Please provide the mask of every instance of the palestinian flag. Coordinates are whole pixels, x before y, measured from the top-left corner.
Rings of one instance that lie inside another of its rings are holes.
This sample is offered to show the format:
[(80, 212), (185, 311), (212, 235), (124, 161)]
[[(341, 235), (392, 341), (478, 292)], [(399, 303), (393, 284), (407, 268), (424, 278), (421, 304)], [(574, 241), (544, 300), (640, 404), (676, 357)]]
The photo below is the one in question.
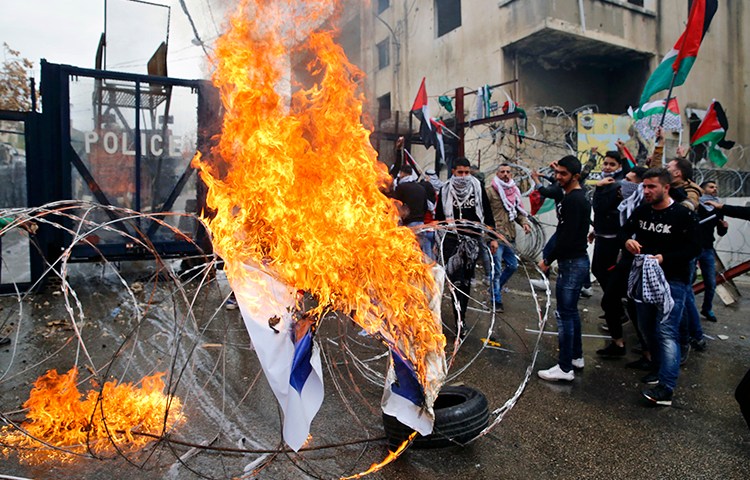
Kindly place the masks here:
[(443, 128), (446, 125), (441, 121), (435, 118), (431, 118), (430, 121), (432, 129), (434, 133), (434, 137), (439, 162), (445, 163), (445, 152), (443, 136)]
[(641, 106), (646, 104), (651, 97), (658, 92), (669, 89), (674, 74), (674, 86), (682, 85), (685, 81), (698, 53), (699, 48), (712, 19), (718, 8), (718, 0), (693, 0), (686, 28), (671, 50), (666, 55), (660, 64), (652, 74), (645, 85), (640, 101)]
[(677, 99), (673, 97), (669, 99), (669, 103), (664, 99), (646, 103), (636, 110), (628, 109), (628, 113), (635, 121), (634, 125), (641, 137), (647, 140), (652, 140), (656, 135), (655, 131), (661, 122), (662, 116), (664, 116), (664, 121), (663, 128), (668, 131), (682, 131), (682, 124), (679, 107)]
[(420, 136), (425, 147), (428, 148), (434, 145), (435, 143), (434, 135), (431, 124), (431, 118), (429, 114), (428, 98), (425, 85), (425, 78), (423, 77), (420, 87), (411, 110), (411, 114), (418, 118), (420, 122)]
[(536, 188), (529, 194), (530, 208), (530, 215), (535, 216), (540, 215), (546, 212), (552, 210), (555, 206), (555, 201), (551, 198), (544, 198)]
[(720, 167), (726, 164), (727, 160), (726, 155), (718, 148), (730, 149), (734, 146), (734, 142), (725, 139), (726, 132), (728, 128), (728, 121), (725, 113), (719, 101), (713, 100), (706, 114), (691, 140), (691, 145), (707, 144), (707, 151), (709, 160)]

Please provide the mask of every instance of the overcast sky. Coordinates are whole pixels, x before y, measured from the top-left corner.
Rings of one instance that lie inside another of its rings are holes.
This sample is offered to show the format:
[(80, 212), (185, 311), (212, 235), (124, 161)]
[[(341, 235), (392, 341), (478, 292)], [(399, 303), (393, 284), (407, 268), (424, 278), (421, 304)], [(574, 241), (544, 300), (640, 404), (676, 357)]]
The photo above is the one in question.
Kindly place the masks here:
[[(33, 61), (38, 75), (39, 61), (43, 58), (50, 62), (93, 68), (99, 38), (105, 27), (104, 0), (0, 0), (0, 44), (4, 42), (23, 56)], [(107, 54), (107, 68), (111, 70), (146, 73), (146, 62), (161, 42), (167, 38), (167, 21), (168, 9), (127, 0), (107, 0), (108, 9), (107, 22), (108, 43)], [(194, 34), (178, 0), (153, 0), (149, 2), (171, 6), (171, 19), (169, 27), (168, 75), (177, 78), (206, 78), (205, 56), (201, 48), (193, 44)], [(187, 0), (186, 3), (203, 40), (213, 41), (224, 24), (224, 10), (220, 5), (235, 3), (225, 0)]]

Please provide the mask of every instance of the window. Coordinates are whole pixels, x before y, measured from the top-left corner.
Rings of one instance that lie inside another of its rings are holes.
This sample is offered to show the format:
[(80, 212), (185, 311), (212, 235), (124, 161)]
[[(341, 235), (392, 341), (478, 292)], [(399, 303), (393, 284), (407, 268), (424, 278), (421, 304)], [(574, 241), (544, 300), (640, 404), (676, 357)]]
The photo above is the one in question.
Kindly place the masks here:
[(386, 10), (390, 5), (390, 1), (388, 0), (377, 0), (377, 13), (379, 14)]
[(391, 117), (391, 97), (390, 93), (385, 94), (385, 95), (378, 97), (377, 101), (378, 103), (378, 117), (379, 123)]
[(461, 26), (461, 0), (435, 0), (435, 7), (436, 23), (437, 37), (440, 37)]
[(627, 0), (628, 2), (629, 3), (640, 7), (644, 7), (644, 0)]
[(378, 58), (378, 69), (383, 69), (389, 65), (389, 49), (390, 43), (388, 37), (386, 39), (380, 42), (376, 45)]

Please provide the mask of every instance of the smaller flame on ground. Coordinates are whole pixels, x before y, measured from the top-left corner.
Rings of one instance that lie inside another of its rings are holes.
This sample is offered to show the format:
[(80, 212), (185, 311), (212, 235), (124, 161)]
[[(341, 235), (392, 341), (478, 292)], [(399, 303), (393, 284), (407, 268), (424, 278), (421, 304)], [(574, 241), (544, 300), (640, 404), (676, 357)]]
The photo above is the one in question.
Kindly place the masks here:
[(38, 464), (49, 460), (72, 461), (75, 455), (88, 453), (101, 454), (137, 451), (154, 440), (152, 436), (158, 436), (182, 422), (181, 401), (176, 397), (164, 394), (163, 372), (142, 378), (140, 387), (130, 383), (106, 382), (101, 390), (91, 390), (84, 396), (77, 388), (78, 369), (74, 368), (61, 375), (52, 369), (37, 379), (28, 399), (23, 406), (28, 409), (27, 420), (17, 429), (8, 425), (0, 429), (0, 441), (3, 445), (1, 451), (6, 457), (15, 450), (23, 463)]

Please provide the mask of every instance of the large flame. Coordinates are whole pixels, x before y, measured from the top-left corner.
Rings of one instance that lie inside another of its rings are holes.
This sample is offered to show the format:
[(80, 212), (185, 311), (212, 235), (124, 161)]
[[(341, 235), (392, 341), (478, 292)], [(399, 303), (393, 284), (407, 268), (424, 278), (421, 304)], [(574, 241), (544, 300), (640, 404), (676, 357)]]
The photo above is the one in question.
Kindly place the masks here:
[[(349, 62), (330, 31), (322, 31), (319, 25), (333, 14), (337, 1), (245, 0), (232, 17), (229, 30), (217, 41), (214, 83), (219, 89), (225, 109), (221, 139), (209, 158), (196, 157), (194, 161), (209, 188), (207, 202), (216, 215), (207, 219), (216, 252), (227, 262), (227, 275), (236, 280), (243, 278), (242, 263), (264, 265), (289, 285), (311, 292), (319, 301), (319, 313), (330, 307), (348, 313), (369, 333), (378, 333), (412, 363), (423, 386), (428, 386), (425, 357), (442, 354), (446, 342), (425, 298), (435, 292), (434, 281), (410, 229), (399, 226), (396, 207), (381, 191), (391, 179), (368, 140), (370, 133), (362, 124), (363, 97), (356, 92), (362, 73)], [(291, 66), (302, 54), (312, 59), (306, 67), (315, 85), (291, 93)]]
[(28, 399), (23, 406), (28, 410), (27, 419), (21, 426), (22, 431), (9, 427), (3, 427), (0, 431), (0, 440), (3, 444), (2, 453), (7, 456), (12, 450), (17, 452), (21, 460), (28, 463), (37, 463), (54, 458), (64, 461), (72, 460), (75, 454), (83, 454), (89, 451), (95, 454), (115, 453), (116, 449), (120, 451), (135, 451), (143, 447), (166, 429), (170, 429), (183, 420), (180, 399), (162, 394), (165, 386), (162, 377), (164, 372), (145, 377), (139, 387), (129, 383), (106, 382), (101, 391), (91, 390), (84, 397), (77, 387), (78, 369), (74, 368), (61, 376), (56, 370), (51, 370), (37, 379)]

